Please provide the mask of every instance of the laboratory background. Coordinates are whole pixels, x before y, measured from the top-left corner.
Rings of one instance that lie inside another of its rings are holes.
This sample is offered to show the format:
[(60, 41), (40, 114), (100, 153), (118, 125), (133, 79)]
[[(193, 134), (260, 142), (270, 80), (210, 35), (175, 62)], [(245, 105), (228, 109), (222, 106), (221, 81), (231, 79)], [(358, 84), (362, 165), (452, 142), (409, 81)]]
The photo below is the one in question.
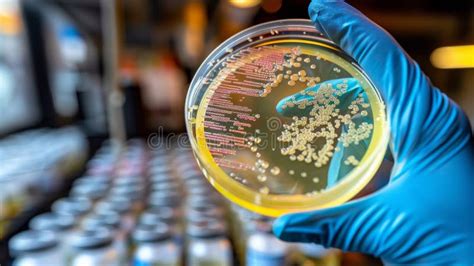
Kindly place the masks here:
[[(191, 80), (204, 59), (223, 41), (250, 26), (279, 19), (298, 18), (308, 19), (309, 0), (0, 0), (0, 265), (117, 265), (150, 265), (147, 261), (159, 261), (155, 265), (383, 265), (379, 258), (359, 253), (344, 252), (312, 244), (287, 243), (277, 239), (271, 232), (272, 219), (253, 213), (230, 202), (213, 189), (196, 165), (185, 127), (185, 99)], [(439, 0), (352, 0), (348, 2), (389, 32), (418, 64), (436, 86), (462, 107), (473, 126), (474, 120), (474, 2), (470, 0), (443, 1)], [(373, 192), (385, 185), (390, 172), (389, 164), (371, 182), (357, 197)]]

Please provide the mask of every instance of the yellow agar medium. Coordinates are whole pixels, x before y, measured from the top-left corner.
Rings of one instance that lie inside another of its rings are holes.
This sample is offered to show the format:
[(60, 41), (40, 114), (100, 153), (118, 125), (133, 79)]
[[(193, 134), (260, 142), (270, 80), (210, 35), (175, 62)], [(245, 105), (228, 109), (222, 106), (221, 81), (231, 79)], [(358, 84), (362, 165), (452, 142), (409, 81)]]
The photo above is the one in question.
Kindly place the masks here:
[[(357, 80), (364, 91), (370, 105), (373, 117), (373, 128), (370, 143), (362, 158), (357, 161), (357, 165), (341, 180), (337, 184), (311, 196), (303, 194), (278, 194), (266, 193), (247, 186), (236, 180), (219, 166), (210, 150), (206, 135), (205, 120), (210, 101), (213, 97), (214, 90), (206, 90), (198, 105), (195, 115), (188, 118), (188, 122), (194, 132), (191, 141), (196, 156), (205, 176), (214, 187), (227, 198), (239, 205), (255, 212), (269, 216), (278, 216), (290, 212), (305, 211), (339, 205), (348, 200), (364, 188), (377, 171), (384, 157), (389, 138), (388, 123), (385, 116), (385, 108), (379, 94), (368, 80), (357, 67), (350, 62), (336, 54), (338, 49), (330, 45), (316, 41), (292, 38), (288, 39), (273, 40), (260, 43), (254, 47), (284, 46), (301, 48), (301, 54), (317, 56), (324, 60), (335, 64), (344, 71)], [(299, 174), (303, 177), (310, 176), (316, 183), (321, 178), (313, 178), (311, 172), (307, 171)], [(277, 166), (272, 167), (272, 173), (278, 173), (281, 169)], [(226, 77), (225, 73), (220, 79), (212, 82), (219, 82)]]

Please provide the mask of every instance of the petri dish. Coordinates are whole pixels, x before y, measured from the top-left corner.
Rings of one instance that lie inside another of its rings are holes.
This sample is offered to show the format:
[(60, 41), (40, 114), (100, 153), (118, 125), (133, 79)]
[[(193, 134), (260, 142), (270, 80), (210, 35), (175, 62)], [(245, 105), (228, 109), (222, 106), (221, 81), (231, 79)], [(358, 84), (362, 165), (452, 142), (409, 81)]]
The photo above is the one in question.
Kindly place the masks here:
[(231, 37), (214, 50), (202, 64), (194, 76), (187, 94), (185, 112), (187, 129), (195, 157), (206, 178), (218, 191), (233, 202), (252, 211), (269, 216), (278, 216), (290, 212), (305, 211), (338, 205), (350, 199), (365, 187), (378, 170), (383, 160), (389, 142), (389, 128), (383, 100), (373, 84), (354, 60), (314, 28), (309, 20), (293, 19), (265, 23), (247, 29)]

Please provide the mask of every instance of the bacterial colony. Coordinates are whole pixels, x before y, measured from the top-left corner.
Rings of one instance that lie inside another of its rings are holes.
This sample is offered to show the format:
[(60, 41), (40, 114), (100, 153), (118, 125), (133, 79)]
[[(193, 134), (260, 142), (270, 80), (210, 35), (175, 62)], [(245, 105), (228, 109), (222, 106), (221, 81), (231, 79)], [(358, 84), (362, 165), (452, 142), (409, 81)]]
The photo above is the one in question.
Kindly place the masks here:
[(366, 152), (371, 141), (374, 121), (374, 115), (366, 93), (357, 79), (347, 71), (342, 59), (329, 50), (315, 46), (310, 43), (297, 43), (289, 41), (285, 42), (262, 44), (234, 52), (221, 62), (214, 63), (214, 68), (201, 82), (200, 86), (205, 87), (205, 94), (199, 105), (192, 106), (189, 111), (197, 129), (197, 142), (207, 150), (197, 151), (210, 154), (213, 160), (225, 173), (228, 177), (261, 194), (314, 195), (334, 186), (359, 164)]

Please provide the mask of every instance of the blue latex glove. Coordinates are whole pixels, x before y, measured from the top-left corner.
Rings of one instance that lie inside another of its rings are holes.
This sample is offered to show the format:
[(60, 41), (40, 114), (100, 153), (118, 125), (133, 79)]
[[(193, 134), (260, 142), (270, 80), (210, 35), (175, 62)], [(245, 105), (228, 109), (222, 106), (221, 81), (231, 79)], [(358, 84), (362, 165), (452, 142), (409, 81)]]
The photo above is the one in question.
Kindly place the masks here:
[(310, 4), (309, 13), (317, 28), (358, 61), (380, 91), (386, 103), (391, 127), (391, 147), (395, 162), (390, 184), (376, 193), (337, 207), (309, 212), (284, 215), (274, 222), (274, 233), (285, 241), (313, 242), (350, 251), (367, 253), (382, 258), (386, 263), (409, 264), (415, 263), (440, 264), (474, 264), (474, 147), (471, 130), (467, 119), (459, 107), (430, 83), (419, 67), (403, 50), (392, 37), (358, 11), (342, 1), (318, 0)]

